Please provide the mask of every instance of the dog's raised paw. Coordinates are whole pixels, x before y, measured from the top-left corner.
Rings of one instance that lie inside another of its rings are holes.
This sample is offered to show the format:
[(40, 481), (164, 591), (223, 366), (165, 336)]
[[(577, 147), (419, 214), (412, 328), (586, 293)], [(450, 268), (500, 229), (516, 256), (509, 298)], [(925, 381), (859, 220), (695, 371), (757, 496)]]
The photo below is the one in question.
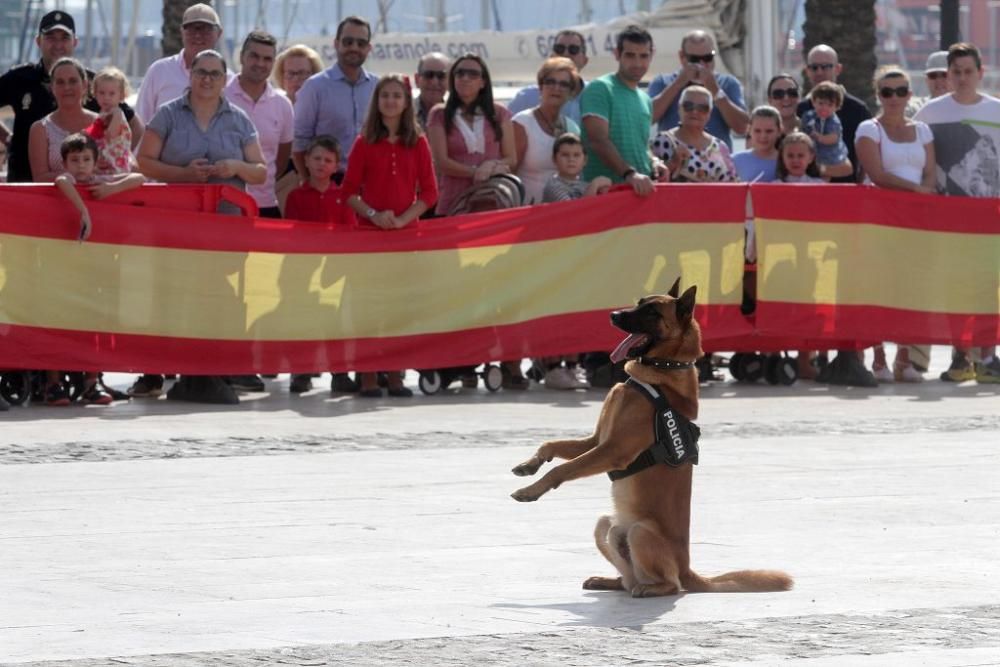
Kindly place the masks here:
[(535, 493), (528, 490), (531, 487), (525, 487), (527, 488), (520, 489), (512, 493), (510, 497), (519, 502), (532, 502), (537, 500), (541, 494)]
[(535, 474), (541, 466), (541, 461), (536, 458), (538, 457), (533, 457), (533, 458), (512, 468), (512, 473), (517, 476), (530, 476)]

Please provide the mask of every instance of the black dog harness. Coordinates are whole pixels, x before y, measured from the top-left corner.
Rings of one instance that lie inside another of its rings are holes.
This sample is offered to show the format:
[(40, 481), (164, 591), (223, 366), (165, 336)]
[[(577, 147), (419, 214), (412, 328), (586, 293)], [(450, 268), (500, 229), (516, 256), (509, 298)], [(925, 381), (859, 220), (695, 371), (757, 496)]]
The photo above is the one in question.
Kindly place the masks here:
[(700, 428), (694, 423), (671, 408), (665, 395), (656, 387), (630, 377), (624, 385), (637, 391), (653, 404), (655, 441), (623, 470), (610, 471), (608, 475), (613, 481), (625, 478), (662, 462), (672, 467), (677, 467), (687, 462), (697, 465), (699, 452), (697, 444), (700, 434)]

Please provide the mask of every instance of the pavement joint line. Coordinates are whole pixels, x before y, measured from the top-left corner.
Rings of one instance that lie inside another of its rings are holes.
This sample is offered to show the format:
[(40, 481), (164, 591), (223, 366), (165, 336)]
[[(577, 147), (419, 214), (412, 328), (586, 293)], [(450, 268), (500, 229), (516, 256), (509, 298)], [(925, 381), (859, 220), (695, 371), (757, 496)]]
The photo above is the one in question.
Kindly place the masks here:
[[(218, 457), (287, 455), (292, 454), (433, 449), (494, 448), (500, 442), (505, 445), (530, 447), (546, 440), (589, 435), (588, 429), (542, 428), (500, 430), (494, 429), (465, 433), (458, 437), (443, 431), (401, 432), (379, 432), (358, 436), (303, 434), (280, 436), (270, 435), (258, 437), (234, 436), (211, 438), (122, 439), (113, 441), (67, 441), (34, 446), (9, 443), (0, 445), (0, 465), (169, 459)], [(940, 417), (928, 422), (918, 422), (911, 419), (872, 419), (816, 421), (798, 421), (791, 423), (757, 422), (710, 422), (702, 425), (704, 440), (734, 438), (782, 438), (811, 436), (818, 432), (833, 435), (895, 435), (917, 433), (953, 433), (967, 431), (1000, 431), (1000, 415), (972, 415), (952, 418)]]
[[(270, 649), (156, 654), (1, 664), (22, 667), (103, 667), (109, 664), (149, 667), (242, 667), (246, 665), (357, 666), (394, 664), (463, 667), (467, 665), (581, 667), (616, 665), (684, 665), (704, 665), (727, 661), (767, 660), (766, 664), (811, 658), (890, 655), (932, 650), (1000, 648), (1000, 605), (890, 610), (870, 614), (852, 613), (759, 618), (706, 622), (670, 623), (666, 621), (646, 622), (667, 615), (679, 597), (636, 600), (633, 622), (613, 627), (564, 627), (543, 632), (440, 637), (420, 639), (290, 646)], [(596, 595), (621, 596), (620, 592)]]

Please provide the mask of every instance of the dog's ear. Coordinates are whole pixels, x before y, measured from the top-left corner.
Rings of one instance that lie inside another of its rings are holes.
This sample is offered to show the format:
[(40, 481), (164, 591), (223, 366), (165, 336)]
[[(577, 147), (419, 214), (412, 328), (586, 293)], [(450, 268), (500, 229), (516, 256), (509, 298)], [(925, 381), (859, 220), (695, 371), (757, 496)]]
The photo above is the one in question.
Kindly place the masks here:
[(675, 311), (676, 317), (679, 322), (683, 322), (690, 319), (693, 314), (695, 304), (696, 292), (696, 286), (691, 286), (678, 299), (675, 303)]
[(679, 293), (680, 277), (678, 277), (673, 285), (667, 293), (667, 295), (678, 299)]

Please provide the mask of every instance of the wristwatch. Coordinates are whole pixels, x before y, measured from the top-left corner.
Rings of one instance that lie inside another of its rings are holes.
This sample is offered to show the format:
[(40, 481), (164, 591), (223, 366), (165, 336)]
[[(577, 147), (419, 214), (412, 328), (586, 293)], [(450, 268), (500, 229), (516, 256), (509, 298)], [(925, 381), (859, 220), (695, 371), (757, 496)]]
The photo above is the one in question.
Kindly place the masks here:
[(372, 220), (377, 213), (377, 212), (374, 208), (370, 207), (365, 211), (365, 217), (369, 219), (370, 220)]
[(622, 180), (627, 180), (629, 176), (633, 175), (636, 173), (636, 169), (629, 167), (621, 174)]
[(715, 101), (721, 101), (724, 99), (728, 99), (728, 97), (723, 89), (719, 88), (714, 97)]

